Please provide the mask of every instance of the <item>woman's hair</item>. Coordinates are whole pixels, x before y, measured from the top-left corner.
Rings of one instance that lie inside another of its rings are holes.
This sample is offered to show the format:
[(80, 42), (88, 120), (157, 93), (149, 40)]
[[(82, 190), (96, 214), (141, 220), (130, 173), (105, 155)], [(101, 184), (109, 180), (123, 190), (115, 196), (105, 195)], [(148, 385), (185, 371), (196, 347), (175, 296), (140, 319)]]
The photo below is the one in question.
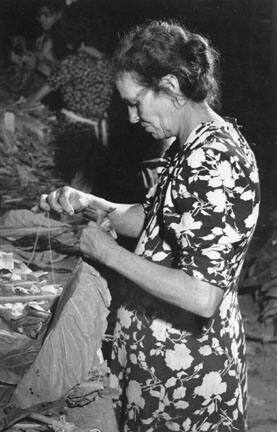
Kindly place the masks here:
[(168, 74), (172, 74), (177, 77), (183, 95), (196, 102), (200, 102), (207, 99), (210, 104), (216, 104), (219, 94), (219, 85), (218, 66), (219, 54), (211, 45), (208, 39), (197, 33), (192, 32), (178, 24), (161, 21), (152, 21), (150, 23), (138, 26), (129, 32), (120, 42), (113, 56), (113, 64), (115, 77), (119, 77), (124, 72), (134, 73), (137, 79), (140, 84), (150, 88), (157, 92), (167, 90), (162, 87), (161, 78)]

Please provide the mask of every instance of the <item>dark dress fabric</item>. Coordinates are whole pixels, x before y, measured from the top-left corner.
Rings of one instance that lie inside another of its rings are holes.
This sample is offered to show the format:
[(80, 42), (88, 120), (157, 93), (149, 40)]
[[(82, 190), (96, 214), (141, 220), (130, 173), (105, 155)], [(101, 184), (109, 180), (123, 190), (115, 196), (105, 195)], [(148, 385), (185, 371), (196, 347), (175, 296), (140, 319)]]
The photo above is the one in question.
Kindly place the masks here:
[(204, 319), (149, 295), (126, 280), (122, 282), (125, 301), (118, 311), (111, 363), (111, 385), (119, 390), (117, 409), (120, 428), (125, 432), (179, 431), (184, 432), (215, 432), (246, 431), (247, 378), (245, 356), (245, 339), (237, 292), (238, 280), (247, 250), (257, 222), (260, 194), (258, 173), (254, 155), (236, 125), (229, 121), (203, 123), (193, 130), (185, 143), (180, 148), (173, 144), (166, 154), (166, 161), (160, 172), (158, 184), (150, 192), (144, 206), (146, 215), (145, 226), (136, 249), (137, 254), (155, 263), (182, 270), (191, 276), (217, 286), (224, 291), (222, 302), (211, 319)]

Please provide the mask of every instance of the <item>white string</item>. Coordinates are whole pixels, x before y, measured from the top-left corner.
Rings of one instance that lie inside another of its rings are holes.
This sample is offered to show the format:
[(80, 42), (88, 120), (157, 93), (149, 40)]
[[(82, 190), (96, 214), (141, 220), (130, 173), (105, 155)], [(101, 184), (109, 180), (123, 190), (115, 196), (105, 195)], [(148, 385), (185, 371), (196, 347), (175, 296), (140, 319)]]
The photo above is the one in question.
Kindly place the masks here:
[[(50, 218), (49, 213), (48, 211), (46, 215), (47, 217), (48, 237), (49, 252), (49, 256), (50, 260), (52, 277), (53, 284), (55, 284), (55, 278), (53, 261), (53, 257), (51, 245), (51, 241), (50, 224)], [(36, 252), (38, 241), (41, 229), (42, 229), (42, 225), (40, 222), (40, 225), (38, 227), (34, 244), (31, 255), (27, 263), (28, 268), (32, 261)]]
[(40, 231), (42, 226), (41, 223), (38, 227), (38, 229), (36, 233), (36, 236), (34, 244), (31, 255), (27, 263), (28, 268), (31, 263), (34, 257), (36, 250), (37, 246), (40, 233)]
[(47, 219), (48, 233), (48, 237), (49, 253), (50, 261), (51, 265), (52, 279), (53, 284), (55, 284), (55, 276), (54, 271), (53, 258), (51, 244), (51, 239), (50, 224), (50, 220), (49, 211), (47, 211), (47, 215), (46, 213)]

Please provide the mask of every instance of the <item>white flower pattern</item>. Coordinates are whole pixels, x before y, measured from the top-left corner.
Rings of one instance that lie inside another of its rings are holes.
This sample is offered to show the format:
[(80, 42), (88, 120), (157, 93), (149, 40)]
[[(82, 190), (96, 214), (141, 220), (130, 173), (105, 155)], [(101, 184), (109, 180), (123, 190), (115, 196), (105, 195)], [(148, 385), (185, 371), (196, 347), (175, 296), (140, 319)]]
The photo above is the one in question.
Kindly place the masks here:
[(118, 377), (119, 387), (119, 397), (117, 408), (120, 430), (124, 432), (180, 431), (185, 432), (246, 431), (246, 402), (247, 394), (244, 333), (237, 295), (237, 283), (247, 249), (257, 222), (260, 197), (259, 190), (259, 179), (254, 155), (236, 125), (229, 121), (201, 123), (190, 135), (186, 143), (180, 148), (173, 144), (167, 153), (161, 171), (158, 185), (149, 195), (145, 203), (146, 222), (136, 253), (159, 264), (181, 269), (188, 274), (218, 286), (225, 292), (222, 302), (212, 320), (206, 320), (163, 302), (132, 286), (126, 280), (126, 304), (121, 307), (116, 326), (111, 365), (113, 385), (117, 382), (114, 377)]

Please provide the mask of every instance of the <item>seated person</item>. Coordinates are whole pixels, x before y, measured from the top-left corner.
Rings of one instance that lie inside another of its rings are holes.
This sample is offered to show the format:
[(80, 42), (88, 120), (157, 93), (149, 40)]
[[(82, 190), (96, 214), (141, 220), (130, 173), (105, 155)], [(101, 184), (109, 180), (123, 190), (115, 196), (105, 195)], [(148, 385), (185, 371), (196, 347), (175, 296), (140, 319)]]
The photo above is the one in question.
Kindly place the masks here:
[(84, 123), (92, 124), (96, 124), (103, 119), (109, 106), (113, 90), (112, 72), (110, 63), (107, 58), (95, 49), (95, 54), (92, 53), (92, 47), (87, 48), (80, 32), (65, 23), (53, 32), (52, 37), (53, 43), (52, 50), (57, 62), (54, 69), (49, 77), (42, 87), (36, 92), (28, 97), (28, 102), (31, 103), (39, 101), (52, 91), (60, 90), (63, 100), (64, 113), (73, 121), (77, 120)]
[(38, 15), (38, 19), (41, 25), (43, 32), (36, 40), (35, 49), (35, 69), (45, 77), (50, 76), (56, 60), (53, 55), (52, 44), (53, 46), (52, 36), (52, 32), (54, 28), (58, 25), (62, 17), (63, 10), (64, 4), (63, 0), (41, 0), (40, 7)]
[[(31, 104), (40, 101), (53, 91), (59, 91), (62, 98), (62, 109), (57, 130), (56, 137), (59, 143), (59, 151), (68, 153), (70, 145), (72, 152), (72, 162), (75, 166), (71, 171), (73, 183), (76, 174), (79, 182), (81, 181), (80, 170), (83, 171), (83, 163), (87, 164), (88, 157), (87, 153), (95, 136), (99, 143), (105, 147), (107, 140), (106, 114), (111, 100), (113, 89), (113, 83), (111, 66), (108, 59), (96, 49), (94, 50), (90, 47), (86, 50), (86, 43), (85, 32), (65, 20), (52, 34), (53, 45), (52, 50), (57, 62), (51, 74), (43, 85), (33, 94), (27, 98), (27, 102)], [(64, 136), (76, 136), (75, 130), (78, 129), (77, 133), (78, 139), (65, 142)], [(82, 189), (90, 186), (78, 183), (78, 187)], [(75, 158), (76, 153), (83, 155), (80, 160)], [(92, 138), (85, 139), (85, 135)]]
[[(60, 24), (64, 6), (64, 0), (41, 0), (39, 4), (38, 20), (42, 28), (43, 32), (36, 40), (33, 47), (29, 47), (26, 40), (23, 36), (17, 36), (11, 39), (11, 48), (10, 59), (13, 65), (12, 80), (18, 92), (25, 97), (33, 93), (44, 84), (46, 79), (50, 76), (53, 69), (56, 63), (56, 59), (52, 48), (53, 46), (52, 33)], [(52, 94), (42, 101), (47, 105), (54, 109), (60, 105), (58, 94)]]
[(7, 74), (8, 76), (7, 83), (7, 87), (10, 92), (21, 92), (25, 86), (27, 81), (29, 80), (33, 62), (33, 54), (28, 45), (27, 41), (25, 37), (21, 35), (14, 35), (9, 39), (10, 47), (8, 47), (10, 64), (8, 64)]

